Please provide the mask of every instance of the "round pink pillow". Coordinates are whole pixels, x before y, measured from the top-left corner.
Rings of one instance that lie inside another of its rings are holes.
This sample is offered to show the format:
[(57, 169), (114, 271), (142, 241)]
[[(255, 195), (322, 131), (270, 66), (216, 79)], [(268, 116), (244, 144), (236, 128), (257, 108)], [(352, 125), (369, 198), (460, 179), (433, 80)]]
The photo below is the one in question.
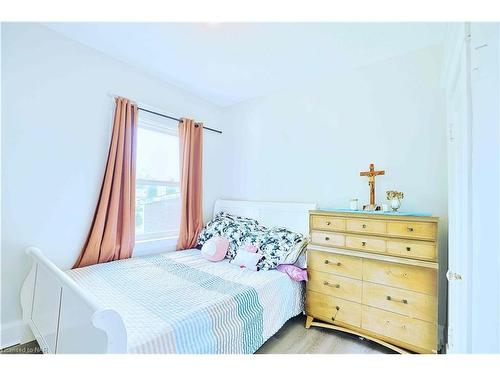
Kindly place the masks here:
[(201, 249), (201, 255), (207, 260), (215, 262), (220, 261), (225, 258), (229, 247), (229, 239), (224, 237), (216, 236), (210, 239), (204, 243)]

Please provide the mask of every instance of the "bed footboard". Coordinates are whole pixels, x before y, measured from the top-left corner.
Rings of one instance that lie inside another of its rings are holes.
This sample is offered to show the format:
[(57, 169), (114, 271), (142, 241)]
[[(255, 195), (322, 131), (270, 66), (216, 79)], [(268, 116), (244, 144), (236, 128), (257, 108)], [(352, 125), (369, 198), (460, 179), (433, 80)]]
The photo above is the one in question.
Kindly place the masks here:
[(33, 260), (32, 268), (23, 285), (21, 292), (21, 302), (24, 323), (28, 324), (44, 353), (127, 353), (127, 339), (126, 330), (121, 316), (114, 310), (100, 308), (92, 297), (80, 287), (67, 275), (46, 258), (38, 248), (30, 247), (25, 251)]

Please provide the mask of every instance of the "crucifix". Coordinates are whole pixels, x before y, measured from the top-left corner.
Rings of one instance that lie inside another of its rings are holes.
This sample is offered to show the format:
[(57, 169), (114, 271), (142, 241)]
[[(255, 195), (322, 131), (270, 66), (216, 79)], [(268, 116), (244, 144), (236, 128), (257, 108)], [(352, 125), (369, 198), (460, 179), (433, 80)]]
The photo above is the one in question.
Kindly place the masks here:
[(363, 206), (363, 210), (372, 210), (377, 211), (381, 209), (380, 206), (376, 205), (375, 202), (375, 176), (381, 175), (385, 175), (385, 171), (375, 171), (374, 164), (372, 163), (369, 167), (369, 171), (361, 172), (360, 171), (360, 176), (367, 176), (370, 189), (370, 204), (368, 205)]

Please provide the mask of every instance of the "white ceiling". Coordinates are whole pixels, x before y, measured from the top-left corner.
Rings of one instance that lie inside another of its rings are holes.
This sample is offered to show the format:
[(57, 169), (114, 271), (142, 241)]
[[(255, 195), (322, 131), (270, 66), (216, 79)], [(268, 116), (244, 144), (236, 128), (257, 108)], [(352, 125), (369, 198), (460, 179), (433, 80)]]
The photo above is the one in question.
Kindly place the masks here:
[(223, 23), (219, 24), (203, 23), (44, 23), (50, 28), (68, 37), (143, 70), (167, 82), (175, 85), (221, 106), (226, 106), (251, 98), (264, 95), (291, 85), (331, 75), (344, 69), (360, 66), (431, 45), (442, 43), (444, 39), (446, 24), (442, 23)]

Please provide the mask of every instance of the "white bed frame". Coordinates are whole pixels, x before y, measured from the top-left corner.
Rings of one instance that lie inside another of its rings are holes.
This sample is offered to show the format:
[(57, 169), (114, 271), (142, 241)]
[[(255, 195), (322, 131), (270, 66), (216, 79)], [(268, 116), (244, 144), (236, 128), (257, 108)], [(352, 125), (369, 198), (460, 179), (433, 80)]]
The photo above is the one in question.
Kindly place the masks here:
[[(21, 292), (21, 303), (24, 322), (28, 325), (44, 353), (127, 353), (127, 334), (122, 318), (115, 310), (102, 308), (95, 302), (93, 296), (85, 291), (47, 258), (36, 247), (28, 247), (25, 252), (32, 258), (33, 264), (31, 270), (24, 283)], [(230, 200), (216, 200), (214, 214), (222, 210), (232, 214), (255, 218), (264, 225), (273, 226), (283, 226), (302, 233), (308, 233), (308, 211), (317, 208), (315, 203), (258, 202)]]

